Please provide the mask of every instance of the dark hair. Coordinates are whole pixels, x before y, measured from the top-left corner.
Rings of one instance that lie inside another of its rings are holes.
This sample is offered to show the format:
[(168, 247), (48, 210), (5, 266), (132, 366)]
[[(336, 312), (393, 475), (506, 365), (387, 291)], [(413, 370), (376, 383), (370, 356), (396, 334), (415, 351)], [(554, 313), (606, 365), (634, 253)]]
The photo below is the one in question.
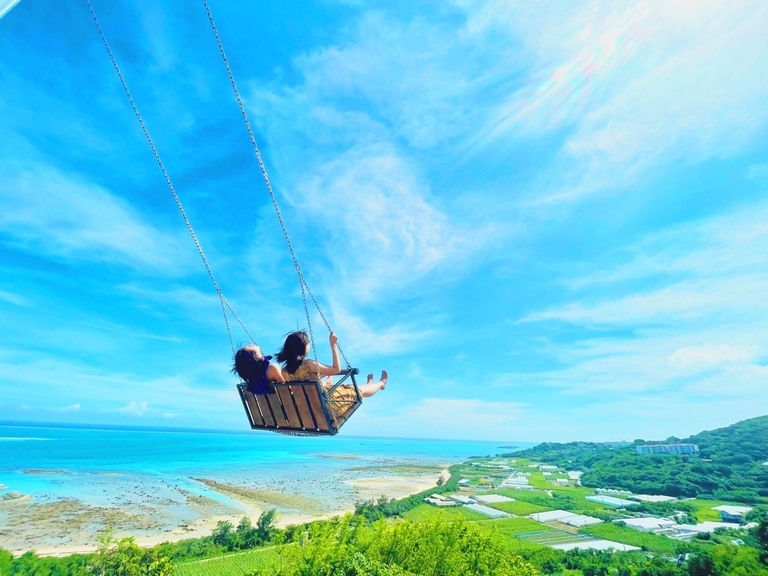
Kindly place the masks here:
[(251, 348), (243, 347), (236, 352), (234, 358), (234, 364), (231, 371), (235, 373), (246, 383), (257, 383), (264, 379), (268, 362), (264, 362), (264, 358), (258, 358), (255, 351)]
[(284, 345), (276, 354), (276, 359), (281, 363), (285, 363), (285, 369), (289, 374), (294, 374), (304, 359), (306, 352), (306, 348), (309, 343), (309, 337), (305, 331), (296, 331), (287, 335)]

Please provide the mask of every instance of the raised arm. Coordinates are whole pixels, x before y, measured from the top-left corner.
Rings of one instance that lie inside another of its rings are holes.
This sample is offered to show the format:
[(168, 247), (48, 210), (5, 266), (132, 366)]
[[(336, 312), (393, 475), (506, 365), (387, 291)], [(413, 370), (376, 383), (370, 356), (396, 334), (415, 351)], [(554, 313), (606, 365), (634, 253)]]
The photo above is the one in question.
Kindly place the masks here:
[(334, 332), (331, 332), (329, 336), (329, 343), (331, 348), (332, 360), (332, 366), (328, 366), (312, 360), (304, 360), (308, 363), (311, 370), (321, 376), (333, 376), (341, 373), (341, 367), (339, 354), (337, 346), (337, 341), (338, 339)]
[(329, 336), (329, 342), (331, 350), (332, 358), (332, 362), (333, 366), (336, 371), (335, 374), (339, 374), (341, 371), (341, 367), (339, 354), (337, 344), (338, 339), (335, 333), (331, 332)]

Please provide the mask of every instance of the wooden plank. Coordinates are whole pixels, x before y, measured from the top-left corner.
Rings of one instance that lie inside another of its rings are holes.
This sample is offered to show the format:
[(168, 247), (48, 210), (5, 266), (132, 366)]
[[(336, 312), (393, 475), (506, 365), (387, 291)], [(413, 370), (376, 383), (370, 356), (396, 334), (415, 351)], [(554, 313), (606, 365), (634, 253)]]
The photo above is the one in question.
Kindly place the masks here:
[(330, 425), (324, 411), (323, 402), (319, 393), (319, 383), (315, 382), (307, 382), (302, 385), (310, 407), (317, 423), (317, 428), (322, 431), (326, 431), (330, 430)]
[(248, 411), (251, 417), (251, 427), (263, 427), (265, 423), (261, 415), (259, 407), (253, 394), (244, 389), (242, 392), (242, 396), (247, 404)]
[(251, 413), (250, 407), (248, 405), (245, 395), (245, 387), (242, 385), (238, 385), (237, 387), (240, 398), (249, 422), (249, 425), (252, 429), (254, 426), (254, 422), (253, 417)]
[(290, 388), (291, 388), (297, 411), (303, 429), (310, 430), (316, 430), (317, 428), (307, 397), (304, 391), (304, 387), (300, 384), (297, 385), (291, 384)]
[(294, 398), (290, 387), (283, 385), (279, 385), (275, 387), (280, 398), (288, 421), (288, 427), (294, 430), (303, 430), (304, 428), (294, 403)]
[(267, 428), (274, 428), (276, 424), (274, 419), (270, 411), (269, 404), (264, 395), (255, 396), (254, 394), (254, 398), (257, 403), (259, 407), (259, 410), (263, 418), (263, 426)]
[(283, 410), (283, 407), (280, 396), (273, 390), (265, 396), (271, 409), (271, 412), (275, 420), (276, 426), (281, 428), (285, 428), (289, 425), (288, 421), (285, 417)]

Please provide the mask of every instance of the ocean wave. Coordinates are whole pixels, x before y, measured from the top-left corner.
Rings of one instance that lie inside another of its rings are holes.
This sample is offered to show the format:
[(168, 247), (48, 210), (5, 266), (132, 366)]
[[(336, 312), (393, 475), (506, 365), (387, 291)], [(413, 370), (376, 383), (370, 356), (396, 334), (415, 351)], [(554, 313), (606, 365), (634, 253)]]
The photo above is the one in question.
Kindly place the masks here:
[(32, 437), (0, 437), (0, 441), (38, 441), (51, 440), (50, 438)]

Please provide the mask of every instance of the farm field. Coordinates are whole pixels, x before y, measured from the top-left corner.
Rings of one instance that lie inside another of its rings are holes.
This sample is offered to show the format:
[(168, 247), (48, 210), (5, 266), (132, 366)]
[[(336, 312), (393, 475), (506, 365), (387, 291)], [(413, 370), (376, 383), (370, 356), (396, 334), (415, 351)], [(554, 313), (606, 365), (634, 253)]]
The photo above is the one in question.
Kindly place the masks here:
[(175, 576), (244, 576), (257, 570), (279, 565), (281, 558), (281, 552), (286, 546), (278, 546), (233, 553), (217, 557), (176, 564)]

